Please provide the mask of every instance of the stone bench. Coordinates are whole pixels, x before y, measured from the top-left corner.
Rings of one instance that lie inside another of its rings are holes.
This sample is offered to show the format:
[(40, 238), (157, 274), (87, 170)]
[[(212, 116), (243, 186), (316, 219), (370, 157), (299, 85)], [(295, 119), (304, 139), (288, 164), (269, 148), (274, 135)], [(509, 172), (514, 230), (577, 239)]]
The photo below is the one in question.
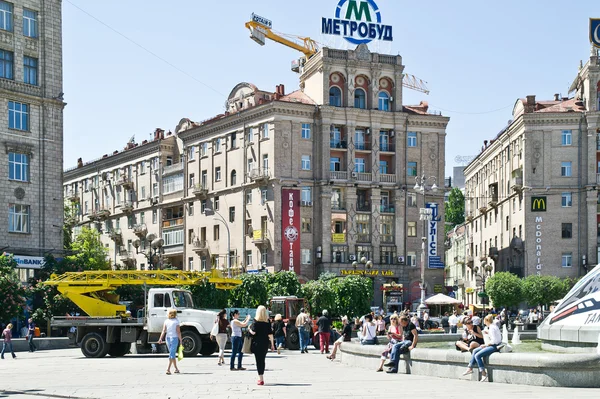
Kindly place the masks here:
[[(494, 353), (485, 359), (486, 368), (490, 382), (494, 382), (541, 386), (584, 387), (600, 388), (600, 356), (594, 353), (580, 354), (564, 354), (537, 352), (535, 353)], [(476, 365), (472, 375), (466, 377), (462, 376), (471, 357), (471, 353), (463, 353), (453, 350), (421, 348), (418, 347), (408, 354), (401, 355), (398, 373), (432, 376), (447, 378), (479, 380), (480, 376)], [(342, 363), (351, 366), (363, 368), (375, 371), (379, 365), (381, 353), (385, 350), (385, 345), (361, 345), (357, 341), (341, 344), (339, 358)]]

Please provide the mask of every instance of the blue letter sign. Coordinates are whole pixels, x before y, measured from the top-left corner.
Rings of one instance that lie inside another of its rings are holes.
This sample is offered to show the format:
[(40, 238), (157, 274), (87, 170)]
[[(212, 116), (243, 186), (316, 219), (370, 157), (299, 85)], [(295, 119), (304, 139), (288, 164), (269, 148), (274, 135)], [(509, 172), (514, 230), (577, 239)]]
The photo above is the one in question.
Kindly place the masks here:
[(393, 41), (392, 26), (382, 24), (380, 11), (374, 0), (339, 0), (335, 13), (335, 18), (322, 18), (322, 34), (328, 34), (342, 36), (349, 42), (353, 44), (366, 44), (374, 40)]

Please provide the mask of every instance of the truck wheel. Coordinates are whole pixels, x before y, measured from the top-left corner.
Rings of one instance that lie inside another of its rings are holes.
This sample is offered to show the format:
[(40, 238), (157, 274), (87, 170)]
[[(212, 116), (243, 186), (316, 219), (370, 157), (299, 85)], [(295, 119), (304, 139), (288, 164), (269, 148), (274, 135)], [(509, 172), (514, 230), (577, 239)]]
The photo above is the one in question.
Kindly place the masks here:
[(312, 337), (311, 336), (312, 343), (314, 347), (316, 350), (320, 350), (320, 338), (319, 334), (314, 335), (314, 333)]
[(129, 352), (131, 348), (131, 343), (125, 343), (121, 342), (117, 343), (112, 343), (108, 352), (108, 355), (112, 357), (120, 357), (124, 356), (129, 353)]
[(85, 357), (92, 358), (100, 358), (106, 356), (106, 355), (110, 348), (110, 344), (106, 343), (105, 338), (100, 334), (95, 332), (91, 332), (85, 335), (81, 343), (81, 350)]
[(203, 356), (209, 356), (216, 352), (218, 347), (218, 345), (214, 342), (208, 341), (204, 341), (201, 348), (200, 353)]
[(294, 329), (289, 331), (286, 337), (286, 348), (290, 350), (298, 350), (300, 347), (299, 337), (299, 333), (297, 329)]
[(202, 342), (198, 334), (193, 331), (187, 330), (181, 332), (182, 338), (182, 344), (184, 348), (183, 352), (185, 357), (193, 357), (197, 355), (202, 349)]

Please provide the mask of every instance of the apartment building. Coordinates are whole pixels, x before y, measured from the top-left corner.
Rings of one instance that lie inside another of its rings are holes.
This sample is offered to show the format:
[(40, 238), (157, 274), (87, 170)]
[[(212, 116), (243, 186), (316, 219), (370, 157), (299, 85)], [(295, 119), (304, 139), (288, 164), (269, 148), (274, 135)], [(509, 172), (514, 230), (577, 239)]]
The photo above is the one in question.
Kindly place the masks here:
[[(426, 176), (427, 188), (444, 182), (445, 129), (449, 119), (429, 111), (426, 102), (412, 107), (402, 105), (402, 80), (404, 68), (401, 57), (371, 53), (365, 44), (349, 51), (324, 48), (304, 64), (300, 74), (300, 90), (287, 94), (281, 85), (274, 93), (260, 90), (250, 83), (241, 83), (232, 90), (227, 100), (227, 113), (198, 124), (183, 118), (175, 132), (183, 144), (185, 200), (195, 211), (185, 219), (185, 264), (191, 268), (227, 267), (229, 254), (232, 267), (248, 271), (270, 268), (275, 271), (292, 269), (303, 280), (315, 279), (323, 272), (332, 272), (338, 275), (365, 274), (373, 277), (376, 303), (381, 304), (381, 285), (394, 282), (405, 286), (404, 302), (410, 302), (419, 298), (421, 244), (425, 225), (419, 222), (419, 210), (427, 203), (437, 204), (439, 215), (443, 215), (443, 192), (414, 190), (417, 177)], [(426, 284), (428, 292), (443, 285), (443, 270), (426, 268)], [(443, 244), (443, 228), (433, 232), (433, 240)]]
[(465, 286), (471, 293), (467, 295), (467, 303), (478, 303), (477, 292), (483, 289), (485, 278), (497, 271), (509, 271), (523, 277), (532, 274), (577, 277), (585, 274), (588, 265), (595, 265), (598, 259), (599, 215), (598, 177), (600, 172), (599, 111), (600, 71), (597, 51), (593, 49), (589, 60), (581, 66), (571, 89), (575, 94), (570, 99), (557, 94), (551, 101), (538, 101), (534, 95), (516, 101), (510, 123), (492, 140), (484, 142), (481, 153), (465, 168), (465, 188), (468, 242), (465, 257), (468, 268)]
[(0, 132), (3, 148), (0, 154), (0, 198), (6, 210), (0, 213), (0, 250), (13, 254), (19, 265), (22, 281), (33, 275), (33, 270), (42, 266), (44, 256), (49, 253), (59, 255), (62, 249), (63, 198), (62, 194), (63, 114), (62, 49), (62, 14), (60, 0), (33, 1), (0, 1)]

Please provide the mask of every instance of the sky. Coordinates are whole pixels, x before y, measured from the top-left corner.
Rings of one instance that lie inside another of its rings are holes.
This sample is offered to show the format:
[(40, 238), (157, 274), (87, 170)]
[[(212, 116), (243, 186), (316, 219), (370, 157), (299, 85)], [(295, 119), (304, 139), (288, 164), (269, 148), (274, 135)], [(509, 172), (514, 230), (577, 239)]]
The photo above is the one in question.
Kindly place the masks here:
[[(63, 0), (63, 39), (64, 97), (67, 104), (64, 114), (64, 168), (74, 166), (80, 156), (85, 163), (122, 149), (133, 135), (137, 143), (150, 138), (156, 127), (173, 131), (183, 117), (199, 122), (223, 112), (226, 98), (238, 82), (251, 82), (263, 90), (275, 91), (275, 86), (283, 83), (288, 93), (298, 88), (298, 75), (290, 70), (290, 63), (302, 54), (272, 41), (261, 47), (249, 38), (249, 33), (244, 26), (253, 12), (273, 21), (273, 30), (312, 38), (328, 47), (345, 46), (344, 41), (321, 35), (321, 17), (334, 17), (337, 0), (306, 0), (299, 2), (277, 0), (231, 1), (181, 0), (162, 1), (154, 0)], [(598, 1), (579, 0), (570, 2), (551, 0), (541, 2), (505, 0), (495, 2), (463, 0), (456, 2), (432, 0), (425, 3), (401, 0), (375, 0), (381, 10), (382, 24), (393, 25), (393, 43), (370, 43), (370, 50), (402, 55), (405, 71), (427, 82), (430, 94), (404, 89), (404, 105), (428, 101), (430, 108), (450, 117), (446, 140), (446, 175), (451, 176), (456, 156), (474, 156), (480, 152), (484, 140), (493, 139), (511, 118), (512, 107), (517, 99), (533, 94), (540, 100), (551, 100), (556, 92), (565, 95), (578, 70), (579, 61), (589, 58), (589, 17), (600, 17)]]

